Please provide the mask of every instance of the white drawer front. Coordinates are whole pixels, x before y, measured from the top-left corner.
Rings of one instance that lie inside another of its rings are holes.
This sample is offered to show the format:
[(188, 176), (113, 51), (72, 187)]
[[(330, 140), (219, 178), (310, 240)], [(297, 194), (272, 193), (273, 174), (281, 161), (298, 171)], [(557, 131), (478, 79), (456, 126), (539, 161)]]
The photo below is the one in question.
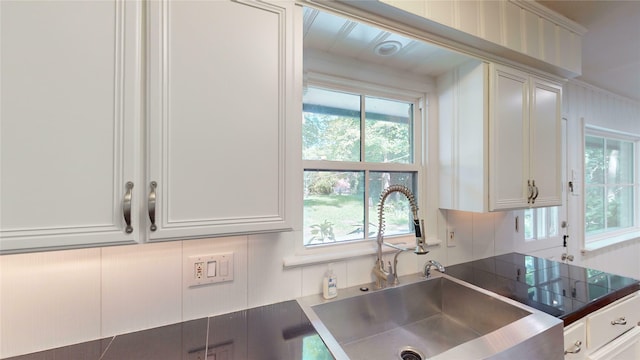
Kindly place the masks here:
[(640, 359), (640, 327), (636, 327), (636, 328), (626, 333), (612, 342), (606, 345), (594, 353), (589, 355), (588, 360), (636, 360)]
[(596, 312), (587, 318), (587, 346), (591, 352), (597, 349), (608, 342), (637, 325), (640, 318), (640, 297), (636, 294), (603, 310)]

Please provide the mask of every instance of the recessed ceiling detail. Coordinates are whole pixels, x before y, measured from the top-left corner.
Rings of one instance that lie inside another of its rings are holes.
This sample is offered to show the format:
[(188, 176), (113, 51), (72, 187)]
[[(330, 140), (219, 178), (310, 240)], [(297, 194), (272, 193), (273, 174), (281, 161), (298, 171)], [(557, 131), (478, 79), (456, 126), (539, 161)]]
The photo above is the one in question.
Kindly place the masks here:
[(384, 41), (377, 44), (374, 48), (374, 54), (381, 56), (391, 56), (399, 52), (402, 48), (402, 44), (397, 41), (390, 40), (388, 41)]
[(423, 76), (435, 77), (471, 59), (454, 51), (448, 50), (432, 44), (402, 35), (364, 23), (349, 19), (311, 8), (305, 7), (303, 13), (304, 47), (309, 53), (322, 54), (338, 59), (351, 59), (363, 64), (367, 64), (383, 66), (389, 69), (412, 73)]

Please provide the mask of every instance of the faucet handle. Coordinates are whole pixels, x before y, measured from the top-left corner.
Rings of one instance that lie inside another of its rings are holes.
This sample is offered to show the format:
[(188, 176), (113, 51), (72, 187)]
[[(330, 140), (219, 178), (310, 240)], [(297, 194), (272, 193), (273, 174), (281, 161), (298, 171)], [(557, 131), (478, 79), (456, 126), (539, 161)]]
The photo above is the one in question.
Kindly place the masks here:
[(433, 260), (429, 260), (426, 264), (424, 268), (424, 276), (426, 277), (430, 277), (430, 270), (432, 266), (436, 268), (439, 272), (443, 273), (445, 272), (445, 268), (442, 264), (437, 261)]

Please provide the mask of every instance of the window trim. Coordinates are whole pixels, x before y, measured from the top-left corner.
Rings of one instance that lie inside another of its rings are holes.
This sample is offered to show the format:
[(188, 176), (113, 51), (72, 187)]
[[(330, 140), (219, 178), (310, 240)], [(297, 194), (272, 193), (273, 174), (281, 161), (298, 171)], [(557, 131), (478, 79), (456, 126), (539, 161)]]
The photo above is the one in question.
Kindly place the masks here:
[[(421, 218), (426, 218), (426, 197), (425, 176), (426, 172), (425, 165), (427, 153), (425, 149), (426, 144), (428, 113), (428, 93), (396, 88), (392, 86), (384, 86), (310, 71), (304, 74), (304, 87), (311, 86), (352, 93), (364, 94), (414, 103), (414, 117), (413, 132), (414, 160), (413, 164), (385, 164), (385, 170), (409, 172), (415, 172), (417, 177), (417, 192)], [(304, 240), (300, 231), (300, 236), (295, 236), (294, 254), (283, 259), (283, 264), (285, 268), (324, 263), (375, 254), (377, 250), (377, 244), (370, 239), (315, 245), (311, 247), (304, 246)], [(302, 160), (301, 172), (308, 168), (321, 169), (329, 168), (340, 170), (360, 170), (360, 163), (316, 160)], [(408, 246), (415, 243), (415, 238), (413, 234), (384, 237), (391, 243)], [(436, 246), (442, 243), (439, 239), (431, 238), (426, 241), (426, 246)], [(392, 252), (395, 249), (383, 247), (383, 253)], [(371, 168), (370, 171), (377, 171), (379, 168)], [(305, 206), (301, 201), (300, 206)]]
[[(604, 137), (610, 139), (629, 141), (634, 143), (634, 177), (632, 185), (633, 191), (634, 209), (638, 209), (638, 204), (640, 204), (640, 135), (586, 124), (583, 124), (582, 145), (581, 160), (583, 169), (582, 173), (583, 193), (581, 205), (582, 217), (582, 224), (586, 223), (586, 180), (584, 168), (585, 166), (585, 142), (587, 136), (591, 136)], [(587, 235), (585, 227), (581, 228), (582, 233), (583, 253), (593, 251), (629, 241), (640, 239), (640, 211), (636, 210), (633, 215), (633, 221), (634, 223), (632, 227), (616, 230), (607, 231), (593, 235)]]

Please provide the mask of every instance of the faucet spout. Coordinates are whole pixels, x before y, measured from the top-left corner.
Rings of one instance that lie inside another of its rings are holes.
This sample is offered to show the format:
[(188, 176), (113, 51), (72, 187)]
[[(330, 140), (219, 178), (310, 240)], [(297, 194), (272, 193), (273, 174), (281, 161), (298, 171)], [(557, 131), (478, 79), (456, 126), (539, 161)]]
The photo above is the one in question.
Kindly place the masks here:
[(431, 275), (430, 272), (431, 267), (435, 267), (439, 272), (443, 273), (445, 272), (445, 268), (442, 264), (437, 261), (433, 260), (429, 260), (426, 264), (424, 268), (424, 276), (428, 278)]
[(397, 258), (398, 252), (394, 257), (393, 269), (388, 272), (384, 270), (384, 262), (382, 256), (382, 245), (390, 246), (399, 249), (395, 246), (385, 243), (383, 239), (385, 226), (384, 213), (384, 204), (387, 197), (394, 192), (400, 192), (407, 198), (410, 204), (412, 213), (415, 232), (416, 242), (414, 253), (420, 255), (429, 253), (425, 248), (425, 242), (423, 232), (424, 221), (421, 221), (418, 217), (418, 210), (413, 193), (406, 187), (402, 185), (392, 185), (383, 190), (380, 196), (380, 201), (378, 205), (378, 222), (377, 245), (377, 260), (373, 270), (376, 280), (376, 286), (380, 288), (385, 286), (383, 280), (385, 277), (388, 281), (390, 275), (394, 278), (393, 283), (397, 284), (397, 273), (395, 269), (397, 264)]

